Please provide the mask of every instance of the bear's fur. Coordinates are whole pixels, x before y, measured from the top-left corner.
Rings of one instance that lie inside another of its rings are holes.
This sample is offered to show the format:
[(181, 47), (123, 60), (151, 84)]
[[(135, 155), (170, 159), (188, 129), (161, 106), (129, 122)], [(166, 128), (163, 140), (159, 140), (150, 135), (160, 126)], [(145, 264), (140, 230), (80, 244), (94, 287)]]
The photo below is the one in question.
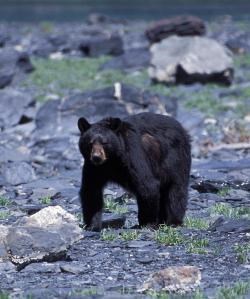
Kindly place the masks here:
[(151, 113), (143, 113), (136, 115), (130, 116), (122, 120), (118, 118), (106, 118), (94, 124), (89, 124), (87, 120), (83, 118), (78, 119), (78, 126), (81, 133), (79, 144), (79, 149), (85, 160), (83, 168), (80, 195), (85, 225), (88, 229), (101, 230), (101, 218), (103, 206), (103, 188), (109, 182), (117, 183), (135, 195), (138, 206), (138, 220), (140, 226), (164, 224), (171, 225), (181, 225), (185, 214), (187, 203), (188, 186), (191, 163), (191, 150), (189, 136), (178, 121), (170, 117)]

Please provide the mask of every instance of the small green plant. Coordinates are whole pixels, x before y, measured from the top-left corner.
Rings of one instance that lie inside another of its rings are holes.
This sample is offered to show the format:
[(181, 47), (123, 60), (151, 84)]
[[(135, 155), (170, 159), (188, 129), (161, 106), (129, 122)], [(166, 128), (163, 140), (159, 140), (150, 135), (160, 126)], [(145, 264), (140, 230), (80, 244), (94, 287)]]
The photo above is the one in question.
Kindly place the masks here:
[(215, 97), (211, 92), (211, 91), (206, 89), (202, 92), (199, 92), (185, 102), (186, 107), (191, 109), (195, 108), (207, 114), (208, 115), (213, 115), (217, 112), (218, 112), (230, 109), (228, 108), (222, 104), (220, 99)]
[(235, 55), (234, 58), (234, 63), (237, 67), (246, 66), (250, 66), (250, 54), (245, 54), (241, 55)]
[(47, 204), (45, 205), (51, 204), (51, 197), (49, 196), (45, 196), (41, 198), (40, 199), (41, 204)]
[(250, 282), (237, 282), (232, 286), (228, 287), (224, 287), (220, 288), (217, 294), (216, 299), (241, 299), (245, 298), (244, 295), (245, 295), (249, 292), (250, 288)]
[(5, 220), (10, 216), (10, 212), (5, 210), (4, 211), (0, 211), (0, 220)]
[(127, 241), (136, 240), (139, 236), (139, 234), (137, 230), (132, 230), (128, 231), (125, 231), (121, 232), (120, 237), (122, 240)]
[(166, 292), (162, 291), (149, 291), (147, 294), (150, 298), (155, 299), (206, 299), (205, 295), (199, 290), (196, 291), (191, 293), (187, 295), (183, 294), (170, 294)]
[(250, 262), (250, 244), (245, 244), (241, 245), (236, 245), (234, 246), (234, 250), (236, 254), (236, 258), (238, 262), (242, 264)]
[(210, 210), (211, 214), (218, 215), (223, 215), (230, 218), (234, 218), (249, 217), (250, 215), (250, 207), (240, 207), (234, 208), (230, 205), (226, 203), (216, 203), (215, 205), (210, 208)]
[(224, 187), (220, 189), (217, 193), (217, 195), (221, 196), (221, 197), (225, 196), (229, 194), (230, 188), (228, 187)]
[(8, 294), (0, 291), (0, 299), (9, 299), (10, 298)]
[(107, 195), (104, 200), (104, 209), (110, 212), (112, 212), (118, 214), (125, 214), (128, 210), (126, 206), (124, 205), (120, 205), (119, 203), (115, 202), (113, 198), (111, 196)]
[(92, 287), (90, 288), (77, 291), (74, 292), (75, 294), (85, 296), (92, 296), (97, 295), (99, 294), (99, 290), (96, 288)]
[(209, 243), (208, 239), (196, 239), (192, 238), (192, 239), (188, 241), (187, 250), (189, 253), (200, 254), (206, 254), (207, 252), (206, 246), (207, 247)]
[(190, 217), (186, 216), (188, 217), (185, 217), (184, 222), (184, 226), (188, 228), (200, 229), (204, 229), (204, 230), (208, 228), (209, 226), (209, 222), (207, 220), (199, 218)]
[(51, 22), (45, 21), (41, 23), (40, 26), (43, 31), (47, 33), (51, 33), (53, 31), (54, 27), (53, 23)]
[(111, 230), (107, 229), (103, 229), (101, 232), (101, 240), (106, 241), (113, 241), (117, 239), (116, 233), (115, 235)]
[(177, 228), (172, 227), (165, 225), (161, 225), (157, 231), (156, 229), (155, 236), (156, 241), (162, 244), (169, 245), (178, 245), (183, 243), (184, 242), (184, 238), (183, 237), (180, 233)]
[(7, 206), (11, 204), (9, 203), (11, 203), (9, 199), (3, 198), (5, 197), (0, 196), (0, 206)]

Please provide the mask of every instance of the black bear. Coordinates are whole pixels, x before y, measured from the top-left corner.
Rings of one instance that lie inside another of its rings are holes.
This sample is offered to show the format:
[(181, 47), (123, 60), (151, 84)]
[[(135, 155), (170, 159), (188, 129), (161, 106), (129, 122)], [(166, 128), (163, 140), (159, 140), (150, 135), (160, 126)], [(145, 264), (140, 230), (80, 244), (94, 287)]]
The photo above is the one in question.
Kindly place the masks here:
[(153, 226), (160, 224), (175, 225), (181, 225), (185, 214), (187, 204), (188, 186), (191, 163), (191, 149), (189, 136), (179, 122), (171, 117), (152, 113), (142, 113), (135, 115), (129, 116), (122, 120), (118, 118), (106, 118), (92, 125), (84, 118), (78, 119), (78, 126), (81, 133), (79, 141), (79, 149), (84, 158), (80, 195), (84, 219), (87, 228), (93, 230), (100, 230), (103, 204), (103, 188), (109, 182), (116, 182), (136, 196), (138, 207), (138, 221), (140, 227), (148, 225)]

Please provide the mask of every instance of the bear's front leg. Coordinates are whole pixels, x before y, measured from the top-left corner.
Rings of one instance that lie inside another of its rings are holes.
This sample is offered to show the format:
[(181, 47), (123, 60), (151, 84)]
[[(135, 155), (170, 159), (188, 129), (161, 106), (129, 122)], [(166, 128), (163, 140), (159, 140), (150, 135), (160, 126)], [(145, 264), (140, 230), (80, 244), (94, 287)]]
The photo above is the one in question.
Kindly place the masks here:
[(98, 190), (95, 188), (91, 188), (84, 183), (80, 191), (80, 196), (83, 214), (84, 223), (85, 223), (87, 229), (95, 231), (100, 231), (102, 226), (102, 213), (103, 203), (102, 194), (102, 190)]
[(103, 197), (102, 186), (99, 185), (97, 180), (91, 176), (89, 174), (85, 176), (84, 171), (83, 172), (82, 183), (80, 191), (80, 196), (83, 214), (84, 222), (86, 226), (86, 230), (87, 229), (95, 231), (100, 231), (102, 226), (102, 217), (103, 201)]

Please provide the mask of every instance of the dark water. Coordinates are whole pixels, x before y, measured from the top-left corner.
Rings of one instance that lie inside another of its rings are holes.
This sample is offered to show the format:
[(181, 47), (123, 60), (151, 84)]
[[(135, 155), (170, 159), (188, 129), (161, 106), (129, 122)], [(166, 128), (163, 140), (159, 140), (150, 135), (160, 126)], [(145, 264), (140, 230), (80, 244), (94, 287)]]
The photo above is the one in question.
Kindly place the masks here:
[(250, 0), (212, 0), (208, 1), (198, 0), (128, 0), (81, 0), (76, 1), (66, 0), (42, 1), (36, 0), (30, 1), (0, 0), (0, 21), (24, 21), (29, 22), (54, 21), (58, 22), (69, 21), (80, 21), (85, 20), (88, 15), (93, 12), (98, 13), (105, 14), (112, 17), (131, 19), (141, 19), (150, 20), (182, 14), (194, 14), (206, 20), (210, 20), (218, 17), (222, 15), (231, 15), (235, 20), (242, 21), (250, 21)]

